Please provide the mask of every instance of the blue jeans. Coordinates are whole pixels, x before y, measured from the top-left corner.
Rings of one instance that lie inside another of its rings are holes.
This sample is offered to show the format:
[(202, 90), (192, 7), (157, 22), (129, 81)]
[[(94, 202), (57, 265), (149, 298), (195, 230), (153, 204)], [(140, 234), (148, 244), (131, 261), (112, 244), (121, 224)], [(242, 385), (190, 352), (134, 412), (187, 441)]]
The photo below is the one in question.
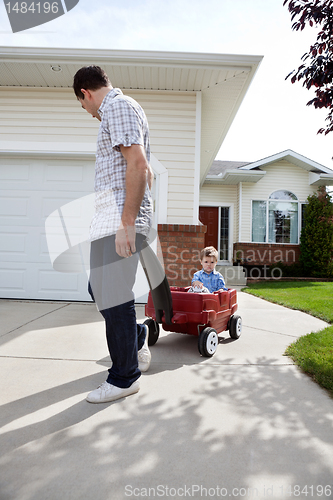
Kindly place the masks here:
[(123, 388), (127, 388), (140, 377), (141, 373), (138, 367), (138, 351), (144, 344), (146, 333), (146, 329), (143, 325), (137, 324), (133, 290), (138, 265), (139, 255), (144, 239), (144, 235), (136, 234), (136, 253), (126, 259), (119, 256), (115, 250), (115, 235), (106, 237), (91, 243), (89, 291), (105, 321), (107, 343), (112, 363), (107, 380), (111, 384)]

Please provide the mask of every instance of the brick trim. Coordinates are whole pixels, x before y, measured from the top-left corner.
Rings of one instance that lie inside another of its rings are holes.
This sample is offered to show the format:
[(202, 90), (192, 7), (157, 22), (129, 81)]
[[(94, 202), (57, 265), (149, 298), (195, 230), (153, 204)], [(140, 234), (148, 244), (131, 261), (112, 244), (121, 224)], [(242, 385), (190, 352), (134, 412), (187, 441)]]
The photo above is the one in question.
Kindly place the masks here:
[(233, 257), (235, 261), (238, 257), (237, 252), (239, 256), (244, 264), (255, 265), (270, 265), (279, 262), (289, 265), (299, 262), (300, 252), (300, 245), (290, 244), (268, 243), (247, 243), (239, 242), (234, 244)]
[(207, 230), (207, 226), (201, 225), (173, 224), (158, 224), (158, 234), (163, 257), (166, 275), (171, 286), (189, 286), (193, 275), (200, 267), (200, 251), (204, 248), (205, 234)]

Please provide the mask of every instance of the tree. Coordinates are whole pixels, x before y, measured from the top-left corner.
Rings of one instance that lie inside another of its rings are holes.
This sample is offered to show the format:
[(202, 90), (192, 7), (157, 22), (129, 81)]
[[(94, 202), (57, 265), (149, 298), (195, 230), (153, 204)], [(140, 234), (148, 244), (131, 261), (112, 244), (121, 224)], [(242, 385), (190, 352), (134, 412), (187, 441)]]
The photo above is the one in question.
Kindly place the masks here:
[(320, 28), (317, 36), (317, 40), (301, 58), (303, 62), (297, 70), (293, 70), (285, 79), (289, 78), (292, 74), (291, 80), (292, 84), (303, 79), (303, 84), (308, 90), (314, 87), (316, 97), (308, 102), (307, 105), (312, 105), (316, 108), (327, 108), (329, 112), (326, 118), (327, 126), (318, 130), (318, 133), (327, 135), (328, 133), (333, 131), (333, 0), (284, 0), (283, 6), (288, 4), (288, 9), (291, 14), (291, 20), (295, 21), (292, 25), (292, 30), (303, 30), (308, 23), (310, 27), (316, 26)]
[(324, 277), (333, 277), (333, 203), (331, 197), (326, 191), (325, 187), (321, 186), (317, 191), (319, 192), (308, 197), (305, 212), (305, 223), (301, 233), (300, 249), (301, 251), (300, 260), (305, 276)]

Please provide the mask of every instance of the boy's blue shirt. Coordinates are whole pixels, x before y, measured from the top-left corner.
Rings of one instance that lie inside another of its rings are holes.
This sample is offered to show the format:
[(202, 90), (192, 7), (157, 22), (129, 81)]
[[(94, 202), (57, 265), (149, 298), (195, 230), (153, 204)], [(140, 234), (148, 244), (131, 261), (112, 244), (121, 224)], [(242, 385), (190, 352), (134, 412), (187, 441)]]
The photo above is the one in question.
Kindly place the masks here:
[(200, 281), (211, 293), (220, 289), (227, 290), (224, 279), (221, 273), (220, 273), (214, 269), (210, 274), (206, 273), (203, 269), (196, 272), (193, 277), (192, 282), (196, 281)]

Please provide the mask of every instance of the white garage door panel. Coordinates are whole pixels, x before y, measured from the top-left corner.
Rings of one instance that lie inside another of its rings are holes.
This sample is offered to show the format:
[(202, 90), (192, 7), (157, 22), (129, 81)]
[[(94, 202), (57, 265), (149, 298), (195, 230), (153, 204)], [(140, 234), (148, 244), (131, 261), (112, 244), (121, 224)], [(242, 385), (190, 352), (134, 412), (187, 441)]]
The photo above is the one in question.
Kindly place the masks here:
[(24, 267), (19, 264), (13, 263), (5, 269), (0, 269), (0, 291), (1, 297), (25, 299), (26, 298), (32, 298), (46, 300), (68, 300), (87, 301), (91, 300), (87, 290), (87, 277), (83, 274), (74, 274), (58, 273), (54, 271), (50, 265), (40, 265), (36, 270), (36, 264), (32, 263), (28, 263)]
[(87, 290), (87, 276), (83, 274), (75, 274), (59, 273), (49, 269), (40, 270), (38, 276), (38, 294), (40, 298), (46, 299), (69, 300), (91, 300)]
[[(54, 271), (51, 265), (45, 234), (45, 221), (50, 214), (65, 205), (92, 192), (94, 180), (94, 162), (65, 159), (53, 160), (0, 159), (0, 296), (4, 298), (17, 298), (63, 300), (91, 300), (87, 290), (87, 277), (86, 273), (76, 274), (67, 274)], [(74, 219), (82, 217), (79, 208), (71, 214)]]
[(17, 182), (21, 180), (24, 181), (29, 181), (30, 175), (30, 164), (26, 164), (21, 159), (21, 164), (19, 165), (13, 160), (3, 160), (1, 163), (2, 166), (0, 170), (0, 175), (1, 185), (3, 185), (4, 181), (11, 181), (15, 180)]
[(29, 198), (22, 196), (16, 193), (9, 196), (5, 196), (1, 197), (0, 202), (0, 217), (6, 217), (10, 218), (10, 222), (12, 222), (12, 219), (23, 218), (23, 219), (28, 217), (28, 210)]
[(49, 253), (47, 246), (45, 231), (45, 227), (13, 226), (2, 226), (0, 229), (0, 262), (19, 262), (50, 263)]
[(67, 182), (65, 183), (72, 182), (76, 183), (79, 182), (83, 182), (84, 178), (84, 169), (82, 166), (78, 165), (74, 167), (69, 165), (64, 165), (60, 166), (58, 165), (55, 169), (54, 165), (48, 165), (45, 170), (45, 182), (50, 182), (54, 183), (56, 181), (62, 183)]
[(45, 221), (49, 214), (63, 205), (68, 203), (74, 199), (88, 194), (87, 191), (74, 191), (60, 192), (62, 191), (45, 192), (33, 190), (13, 190), (3, 189), (1, 184), (0, 195), (0, 209), (1, 225), (6, 225), (11, 226), (20, 224), (33, 227), (44, 225)]
[(64, 191), (81, 191), (84, 185), (88, 185), (93, 186), (94, 178), (94, 161), (78, 161), (61, 159), (49, 161), (43, 160), (27, 161), (23, 159), (12, 160), (0, 159), (0, 174), (1, 188), (19, 190), (32, 190), (55, 191), (59, 190)]
[(40, 291), (48, 293), (52, 291), (63, 292), (64, 290), (68, 292), (78, 292), (78, 275), (74, 274), (55, 273), (49, 270), (41, 271), (40, 269), (38, 278)]
[[(60, 208), (74, 200), (85, 196), (90, 193), (84, 192), (71, 192), (73, 193), (57, 194), (48, 197), (44, 196), (41, 201), (42, 209), (42, 217), (45, 223), (46, 218), (52, 213), (56, 210)], [(79, 218), (80, 213), (72, 214)]]
[[(21, 258), (26, 259), (26, 244), (27, 232), (17, 232), (12, 228), (8, 228), (4, 227), (2, 230), (0, 229), (1, 236), (0, 245), (0, 254), (2, 254), (2, 258), (6, 258), (10, 261), (11, 256), (14, 261), (17, 257)], [(16, 232), (8, 232), (11, 230)]]
[(18, 298), (24, 298), (25, 290), (25, 280), (26, 268), (15, 268), (15, 265), (10, 265), (5, 269), (0, 269), (0, 283), (1, 297), (12, 297), (12, 294)]

